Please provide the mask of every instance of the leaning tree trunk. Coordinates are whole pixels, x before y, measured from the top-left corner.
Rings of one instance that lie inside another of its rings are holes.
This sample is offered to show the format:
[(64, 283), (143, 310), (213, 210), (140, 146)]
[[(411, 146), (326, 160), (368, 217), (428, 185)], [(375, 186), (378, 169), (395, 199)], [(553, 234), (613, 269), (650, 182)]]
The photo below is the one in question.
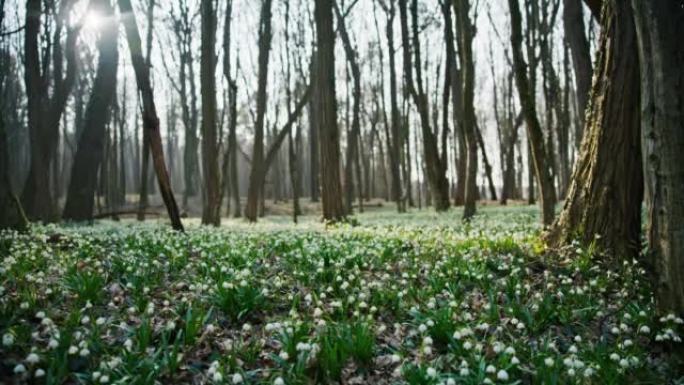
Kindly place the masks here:
[(647, 199), (649, 203), (648, 216), (648, 237), (651, 261), (654, 265), (656, 301), (658, 311), (664, 314), (672, 312), (681, 315), (684, 311), (684, 217), (684, 138), (684, 48), (681, 39), (684, 34), (684, 9), (678, 1), (652, 1), (632, 0), (636, 24), (639, 55), (641, 63), (641, 115), (642, 143)]
[(97, 0), (96, 6), (106, 17), (106, 22), (101, 26), (97, 44), (98, 52), (98, 65), (96, 75), (85, 114), (84, 130), (79, 139), (71, 173), (71, 177), (63, 215), (63, 219), (75, 221), (93, 220), (94, 201), (97, 184), (98, 172), (103, 162), (105, 146), (105, 138), (108, 134), (106, 128), (111, 116), (112, 106), (116, 92), (116, 81), (118, 65), (118, 24), (112, 20), (114, 11), (108, 0)]
[(547, 158), (547, 154), (544, 144), (544, 138), (537, 114), (534, 96), (534, 91), (530, 86), (526, 65), (522, 51), (522, 23), (518, 0), (508, 0), (511, 19), (511, 40), (515, 78), (521, 104), (527, 127), (529, 141), (534, 169), (539, 188), (543, 224), (548, 226), (552, 223), (554, 216), (555, 192)]
[(604, 6), (599, 54), (581, 152), (575, 168), (568, 194), (562, 213), (546, 237), (551, 246), (564, 246), (577, 238), (584, 246), (596, 241), (600, 247), (620, 258), (632, 258), (640, 252), (641, 206), (643, 194), (643, 183), (641, 162), (639, 108), (639, 67), (636, 36), (631, 7), (625, 1), (610, 0)]
[(315, 0), (315, 17), (317, 45), (316, 50), (314, 89), (315, 116), (319, 135), (319, 147), (321, 178), (323, 215), (324, 220), (331, 221), (338, 221), (344, 219), (345, 213), (343, 202), (343, 195), (340, 180), (340, 159), (339, 136), (337, 120), (337, 108), (335, 96), (335, 58), (334, 54), (335, 38), (333, 23), (333, 11), (332, 0)]
[(160, 124), (156, 109), (149, 73), (149, 67), (145, 65), (145, 61), (143, 56), (141, 40), (135, 17), (130, 0), (117, 0), (121, 14), (125, 15), (122, 19), (125, 29), (132, 62), (134, 68), (138, 90), (142, 100), (143, 108), (143, 127), (149, 134), (149, 144), (153, 159), (153, 163), (157, 176), (159, 188), (173, 228), (180, 231), (184, 230), (180, 218), (179, 210), (172, 190), (168, 173), (165, 165), (163, 147), (160, 131)]

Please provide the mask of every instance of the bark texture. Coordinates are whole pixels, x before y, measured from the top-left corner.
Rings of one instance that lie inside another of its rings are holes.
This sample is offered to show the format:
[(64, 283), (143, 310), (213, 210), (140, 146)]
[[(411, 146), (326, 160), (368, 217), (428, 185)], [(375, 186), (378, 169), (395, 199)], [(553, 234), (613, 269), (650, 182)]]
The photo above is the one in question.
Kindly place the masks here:
[(631, 8), (627, 1), (611, 0), (605, 3), (603, 10), (600, 49), (582, 146), (562, 213), (547, 235), (548, 244), (556, 247), (568, 244), (577, 238), (584, 246), (596, 241), (601, 248), (619, 258), (633, 258), (640, 252), (641, 205), (643, 194), (643, 181), (641, 164), (639, 106), (639, 66), (636, 36)]
[(217, 128), (217, 109), (215, 72), (216, 68), (215, 48), (216, 42), (216, 17), (213, 0), (202, 0), (201, 5), (202, 34), (201, 43), (201, 68), (200, 73), (202, 108), (202, 159), (204, 188), (202, 218), (202, 224), (220, 226), (220, 193), (219, 148)]
[(315, 0), (316, 47), (314, 99), (314, 114), (319, 135), (319, 148), (321, 177), (323, 217), (326, 221), (338, 221), (345, 218), (345, 212), (343, 202), (343, 195), (340, 180), (340, 159), (339, 136), (337, 118), (337, 105), (335, 97), (335, 57), (334, 53), (335, 41), (335, 34), (333, 28), (333, 0)]
[(684, 94), (684, 44), (681, 39), (684, 34), (684, 8), (680, 1), (646, 1), (632, 0), (637, 29), (639, 57), (641, 64), (641, 120), (643, 153), (648, 209), (648, 226), (649, 256), (654, 268), (657, 311), (664, 314), (672, 312), (679, 314), (684, 313), (684, 219)]

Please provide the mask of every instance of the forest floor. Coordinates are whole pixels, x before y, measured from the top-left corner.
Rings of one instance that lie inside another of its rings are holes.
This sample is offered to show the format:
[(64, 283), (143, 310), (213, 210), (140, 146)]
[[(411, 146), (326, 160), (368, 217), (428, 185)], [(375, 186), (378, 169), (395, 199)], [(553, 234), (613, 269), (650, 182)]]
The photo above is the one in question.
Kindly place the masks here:
[(28, 234), (0, 233), (0, 383), (167, 384), (303, 384), (326, 383), (359, 384), (657, 384), (681, 382), (684, 374), (675, 355), (684, 327), (677, 316), (656, 317), (645, 271), (635, 260), (616, 266), (603, 265), (594, 251), (573, 247), (560, 254), (546, 252), (538, 239), (537, 209), (523, 206), (510, 208), (485, 207), (470, 225), (461, 223), (458, 209), (441, 215), (426, 211), (399, 216), (388, 207), (355, 216), (355, 223), (325, 228), (314, 216), (304, 217), (296, 227), (287, 216), (269, 216), (254, 225), (231, 219), (221, 229), (202, 228), (190, 222), (187, 234), (176, 234), (160, 223), (100, 222), (91, 227), (69, 226), (34, 226)]

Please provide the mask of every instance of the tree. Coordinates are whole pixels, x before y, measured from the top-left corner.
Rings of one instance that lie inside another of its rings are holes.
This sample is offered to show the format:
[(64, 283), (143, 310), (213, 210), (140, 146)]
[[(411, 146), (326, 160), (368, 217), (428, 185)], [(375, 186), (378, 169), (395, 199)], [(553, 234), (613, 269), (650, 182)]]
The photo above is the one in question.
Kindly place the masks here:
[[(142, 160), (140, 176), (140, 185), (137, 218), (140, 222), (145, 220), (145, 212), (149, 203), (149, 190), (150, 186), (149, 173), (150, 143), (149, 131), (143, 129), (143, 136), (141, 154), (142, 152)], [(146, 14), (147, 27), (146, 38), (146, 44), (145, 65), (148, 69), (148, 73), (152, 69), (151, 64), (152, 45), (154, 26), (154, 11), (157, 0), (148, 0)]]
[[(396, 52), (394, 40), (394, 22), (396, 14), (396, 0), (387, 0), (388, 5), (384, 2), (379, 2), (386, 15), (386, 29), (387, 47), (389, 62), (390, 98), (390, 120), (389, 124), (390, 128), (386, 130), (387, 145), (391, 178), (391, 192), (392, 200), (396, 202), (398, 212), (402, 213), (406, 211), (406, 205), (402, 198), (401, 176), (400, 172), (401, 160), (400, 114), (398, 104), (398, 92), (396, 70)], [(380, 71), (385, 67), (382, 61), (382, 51), (380, 51)], [(384, 111), (384, 86), (381, 90), (383, 98), (383, 113), (387, 114)], [(387, 119), (384, 120), (386, 129), (388, 125)], [(381, 83), (384, 85), (384, 76)]]
[(552, 177), (549, 168), (542, 129), (537, 114), (533, 90), (530, 86), (530, 82), (527, 72), (527, 65), (523, 56), (522, 47), (522, 23), (518, 0), (508, 0), (511, 22), (511, 41), (515, 79), (518, 90), (521, 106), (526, 124), (532, 159), (540, 196), (542, 220), (544, 225), (550, 225), (553, 221), (554, 216), (555, 194)]
[(342, 190), (340, 180), (340, 160), (339, 137), (337, 118), (337, 104), (335, 96), (335, 58), (334, 54), (335, 40), (335, 33), (333, 27), (333, 0), (315, 0), (315, 10), (316, 42), (314, 82), (314, 115), (318, 133), (321, 176), (323, 219), (329, 221), (338, 221), (344, 219), (346, 214), (344, 208)]
[(103, 15), (104, 22), (99, 28), (99, 34), (97, 42), (98, 62), (96, 75), (85, 113), (84, 128), (83, 132), (80, 136), (72, 168), (67, 197), (63, 214), (63, 219), (75, 221), (93, 220), (94, 202), (98, 177), (98, 172), (103, 162), (107, 132), (106, 127), (110, 120), (116, 92), (116, 81), (119, 57), (118, 50), (118, 24), (114, 20), (114, 13), (113, 8), (109, 0), (96, 0), (90, 3), (92, 11), (97, 12)]
[(466, 139), (467, 163), (465, 197), (463, 219), (468, 220), (474, 216), (476, 210), (478, 161), (478, 133), (474, 105), (474, 90), (475, 74), (472, 42), (474, 37), (475, 27), (472, 23), (469, 16), (470, 8), (469, 0), (454, 0), (453, 3), (458, 35), (460, 63), (462, 67), (461, 82), (462, 94), (460, 110), (463, 114), (462, 125)]
[[(400, 17), (403, 48), (404, 74), (406, 87), (415, 104), (420, 118), (426, 172), (434, 205), (436, 211), (447, 211), (450, 205), (449, 198), (449, 183), (446, 177), (446, 153), (440, 156), (437, 139), (431, 127), (428, 97), (424, 89), (421, 64), (420, 43), (418, 20), (418, 5), (417, 0), (413, 0), (411, 4), (412, 32), (412, 38), (409, 42), (409, 36), (407, 0), (399, 0)], [(414, 69), (416, 73), (415, 82), (413, 75)], [(410, 55), (412, 47), (414, 58)]]
[(264, 194), (263, 187), (263, 182), (259, 183), (260, 175), (265, 174), (264, 165), (264, 124), (267, 107), (267, 94), (268, 68), (272, 37), (271, 27), (272, 11), (272, 0), (263, 0), (261, 10), (259, 28), (258, 79), (256, 101), (256, 118), (254, 130), (254, 141), (246, 207), (245, 208), (245, 217), (252, 222), (256, 221), (259, 198)]
[(570, 47), (575, 76), (575, 80), (576, 96), (580, 121), (578, 134), (581, 134), (581, 127), (584, 126), (586, 110), (590, 94), (592, 73), (593, 72), (590, 53), (590, 46), (585, 34), (585, 27), (581, 0), (564, 0), (563, 7), (563, 15), (565, 38)]
[(184, 231), (178, 208), (171, 186), (168, 172), (165, 165), (163, 148), (160, 131), (160, 122), (158, 117), (149, 75), (149, 67), (145, 65), (145, 61), (142, 51), (141, 39), (130, 0), (118, 0), (119, 8), (125, 30), (131, 58), (135, 73), (138, 92), (142, 101), (142, 117), (144, 130), (148, 131), (150, 151), (152, 155), (154, 168), (156, 172), (159, 188), (173, 228), (179, 231)]
[[(21, 200), (30, 219), (48, 221), (56, 219), (58, 211), (54, 193), (50, 188), (50, 164), (56, 154), (59, 132), (59, 124), (76, 77), (77, 57), (75, 48), (81, 25), (67, 26), (67, 18), (71, 11), (75, 1), (67, 0), (60, 2), (59, 9), (55, 16), (55, 29), (52, 40), (46, 44), (53, 50), (50, 64), (49, 50), (41, 50), (42, 45), (39, 38), (41, 27), (41, 16), (43, 12), (43, 2), (39, 0), (27, 0), (24, 40), (25, 83), (26, 87), (28, 120), (31, 146), (31, 152), (29, 174), (21, 196)], [(63, 48), (61, 42), (62, 30), (67, 29), (66, 41)], [(66, 74), (63, 63), (65, 55), (67, 60)], [(41, 52), (46, 55), (41, 59)]]
[(345, 208), (348, 213), (352, 213), (352, 205), (354, 192), (353, 175), (353, 167), (358, 155), (358, 138), (360, 134), (360, 115), (361, 93), (361, 74), (358, 59), (357, 49), (353, 45), (345, 24), (344, 17), (337, 4), (337, 0), (333, 0), (333, 4), (338, 23), (338, 27), (343, 44), (345, 55), (351, 71), (353, 83), (353, 106), (351, 130), (349, 131), (347, 140), (346, 161), (344, 174), (345, 186)]
[(228, 83), (229, 91), (228, 103), (229, 107), (228, 140), (227, 158), (230, 178), (229, 185), (230, 195), (233, 200), (232, 208), (233, 210), (233, 217), (241, 217), (241, 211), (239, 189), (239, 181), (237, 159), (237, 82), (231, 73), (231, 34), (232, 14), (233, 0), (228, 0), (226, 4), (223, 46), (224, 54), (223, 73)]
[(217, 120), (216, 81), (215, 77), (216, 63), (215, 53), (216, 37), (216, 17), (213, 0), (202, 0), (201, 5), (202, 34), (201, 41), (201, 65), (200, 74), (202, 109), (202, 158), (204, 189), (202, 217), (202, 224), (220, 226), (220, 185), (218, 150)]
[(22, 230), (26, 229), (28, 225), (28, 221), (23, 210), (22, 205), (12, 189), (12, 184), (10, 179), (9, 152), (8, 139), (4, 123), (4, 118), (0, 118), (0, 181), (3, 186), (0, 190), (0, 230), (10, 228), (18, 230)]
[(636, 35), (631, 8), (625, 1), (612, 0), (605, 3), (601, 24), (600, 49), (581, 150), (574, 172), (566, 200), (560, 216), (547, 235), (548, 244), (558, 247), (578, 239), (585, 246), (595, 242), (603, 249), (619, 258), (635, 257), (640, 252), (641, 214), (641, 205), (643, 194), (643, 181), (641, 163), (639, 110), (639, 66)]
[[(684, 46), (680, 38), (684, 35), (684, 9), (679, 1), (646, 1), (632, 0), (636, 27), (641, 74), (641, 134), (646, 186), (646, 194), (649, 205), (647, 214), (648, 226), (649, 258), (654, 267), (656, 304), (660, 314), (684, 314), (684, 236), (684, 155), (684, 59)], [(620, 55), (630, 55), (623, 51)]]

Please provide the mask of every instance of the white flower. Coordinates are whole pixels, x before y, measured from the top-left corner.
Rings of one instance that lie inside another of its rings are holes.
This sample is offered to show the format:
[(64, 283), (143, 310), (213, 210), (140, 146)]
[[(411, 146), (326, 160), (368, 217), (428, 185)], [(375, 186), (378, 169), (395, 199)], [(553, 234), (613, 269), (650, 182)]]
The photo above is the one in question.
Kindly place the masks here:
[(109, 382), (109, 376), (107, 375), (102, 375), (100, 378), (100, 383), (105, 384)]
[(650, 332), (650, 328), (648, 326), (644, 325), (639, 330), (640, 333), (643, 334), (649, 334)]
[(401, 360), (401, 356), (397, 354), (392, 354), (391, 357), (391, 362), (397, 364), (395, 363), (399, 363)]
[(629, 364), (628, 360), (623, 358), (619, 361), (619, 365), (624, 368), (630, 367), (629, 366)]
[(318, 307), (314, 309), (313, 317), (318, 318), (322, 316), (323, 315), (323, 311), (319, 308)]
[(83, 357), (87, 357), (90, 353), (89, 349), (85, 348), (84, 348), (80, 350), (79, 355)]
[(252, 330), (252, 326), (248, 323), (246, 323), (242, 325), (242, 329), (244, 332), (248, 332)]
[(583, 375), (585, 377), (591, 377), (594, 373), (594, 369), (590, 367), (589, 367), (584, 370)]
[(13, 370), (15, 374), (21, 374), (27, 371), (24, 365), (22, 364), (17, 364), (14, 368), (14, 370)]
[(427, 326), (424, 324), (419, 325), (419, 329), (418, 327), (419, 332), (423, 333), (427, 331)]
[(516, 356), (513, 356), (511, 360), (511, 362), (513, 365), (517, 365), (521, 362), (520, 361)]
[(26, 361), (27, 363), (32, 364), (38, 363), (40, 360), (39, 356), (35, 353), (31, 353), (27, 356)]
[(237, 373), (234, 373), (232, 377), (232, 383), (235, 384), (239, 384), (243, 382), (243, 378), (241, 374)]
[(462, 376), (468, 376), (469, 374), (469, 369), (467, 367), (464, 367), (460, 368), (459, 374)]
[(486, 372), (492, 374), (490, 373), (494, 373), (496, 372), (496, 368), (492, 365), (488, 365), (486, 368)]
[(433, 339), (430, 337), (428, 336), (423, 339), (423, 343), (424, 345), (428, 345), (428, 346), (433, 344)]
[(274, 380), (273, 385), (285, 385), (285, 382), (282, 377), (278, 377)]
[(130, 352), (132, 349), (133, 345), (133, 341), (129, 338), (130, 339), (126, 339), (126, 341), (124, 343), (124, 347)]
[(612, 353), (609, 357), (611, 360), (616, 361), (620, 360), (620, 356), (616, 353)]
[(282, 360), (287, 361), (289, 358), (289, 354), (285, 351), (281, 351), (279, 354), (279, 356)]
[(503, 370), (499, 370), (497, 374), (497, 379), (502, 381), (506, 381), (510, 378), (509, 377), (508, 373), (505, 370), (501, 369)]
[(3, 346), (8, 347), (9, 347), (13, 345), (15, 340), (14, 335), (10, 333), (7, 333), (3, 335), (2, 342)]
[(452, 378), (448, 378), (450, 379), (447, 379), (446, 384), (447, 385), (456, 385), (456, 381)]
[(433, 367), (429, 367), (427, 370), (427, 376), (430, 378), (436, 378), (437, 376), (437, 371)]
[(99, 317), (98, 319), (97, 317), (96, 324), (100, 326), (104, 324), (106, 322), (106, 318), (102, 317)]
[(59, 342), (56, 339), (52, 338), (48, 343), (48, 348), (51, 349), (55, 349), (59, 346)]
[(77, 353), (78, 352), (78, 348), (77, 347), (72, 345), (73, 346), (70, 346), (68, 350), (68, 354), (72, 355)]
[[(212, 376), (212, 380), (215, 382), (219, 382), (223, 381), (223, 376), (220, 372), (216, 371), (215, 371)], [(225, 283), (224, 284), (225, 286)]]
[(81, 324), (83, 324), (84, 325), (89, 323), (90, 322), (90, 318), (88, 316), (84, 316), (81, 320)]
[(41, 378), (45, 376), (45, 371), (43, 369), (39, 368), (34, 372), (34, 376), (37, 378)]
[(547, 357), (544, 361), (545, 365), (548, 367), (553, 367), (555, 362), (553, 358)]

